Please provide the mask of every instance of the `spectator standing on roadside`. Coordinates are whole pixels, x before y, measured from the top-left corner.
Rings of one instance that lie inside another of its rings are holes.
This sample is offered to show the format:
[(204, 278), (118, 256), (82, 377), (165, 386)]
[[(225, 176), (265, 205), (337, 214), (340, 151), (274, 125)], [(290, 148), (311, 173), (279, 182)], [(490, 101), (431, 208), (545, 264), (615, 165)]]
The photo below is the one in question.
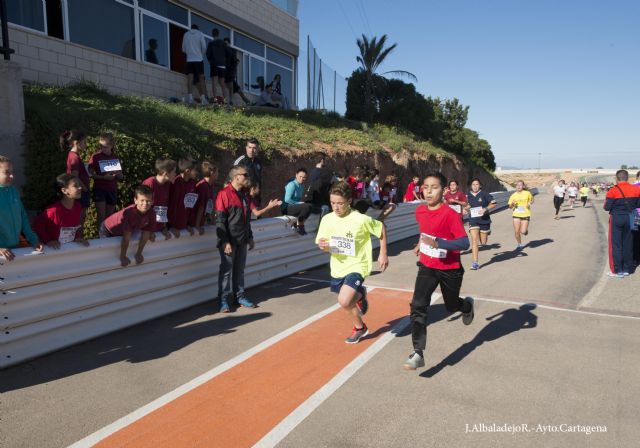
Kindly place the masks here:
[(303, 168), (298, 168), (294, 179), (287, 183), (285, 187), (284, 199), (281, 206), (281, 210), (283, 215), (293, 216), (297, 218), (296, 224), (292, 225), (292, 229), (301, 235), (307, 235), (304, 224), (311, 212), (311, 204), (303, 202), (304, 196), (304, 185), (307, 179), (307, 171)]
[[(640, 229), (633, 232), (633, 243), (634, 251), (633, 249), (635, 266), (640, 265)], [(633, 185), (640, 189), (640, 170), (636, 174), (636, 181)], [(640, 214), (640, 208), (638, 208), (636, 213)]]
[[(252, 138), (247, 141), (245, 148), (245, 154), (236, 159), (233, 164), (235, 166), (241, 166), (245, 168), (249, 174), (249, 179), (261, 189), (262, 185), (261, 178), (262, 180), (262, 161), (259, 157), (260, 145), (259, 140)], [(258, 207), (261, 203), (261, 196), (259, 193), (254, 199)]]
[(210, 65), (210, 74), (212, 81), (212, 96), (216, 96), (215, 91), (216, 85), (220, 87), (221, 96), (226, 100), (227, 97), (231, 103), (231, 96), (228, 91), (225, 81), (227, 66), (226, 44), (223, 40), (219, 38), (219, 30), (215, 27), (212, 31), (212, 36), (214, 40), (209, 43), (206, 49), (206, 56)]
[(323, 153), (316, 158), (316, 164), (309, 174), (309, 187), (310, 199), (312, 207), (311, 211), (322, 216), (330, 211), (329, 196), (329, 192), (333, 179), (333, 175), (330, 169), (326, 168), (326, 156)]
[(630, 215), (633, 210), (640, 207), (640, 189), (628, 183), (628, 171), (619, 169), (616, 173), (616, 185), (610, 189), (607, 193), (604, 205), (604, 209), (610, 213), (609, 236), (609, 255), (610, 271), (607, 276), (622, 278), (628, 276), (633, 270), (633, 238), (630, 223)]
[(254, 303), (245, 296), (244, 281), (244, 271), (246, 263), (247, 249), (252, 250), (254, 246), (253, 236), (251, 226), (251, 202), (247, 192), (250, 182), (250, 172), (245, 166), (239, 165), (232, 168), (229, 173), (230, 183), (218, 193), (216, 200), (216, 222), (218, 241), (218, 247), (221, 261), (218, 282), (220, 293), (220, 313), (230, 313), (230, 303), (234, 296), (242, 307), (255, 308)]
[(190, 104), (194, 103), (192, 92), (193, 85), (195, 84), (200, 95), (201, 104), (208, 104), (206, 97), (206, 87), (204, 75), (204, 63), (203, 56), (207, 49), (205, 37), (196, 24), (192, 24), (191, 29), (184, 34), (182, 44), (182, 50), (186, 57), (187, 93), (186, 102)]

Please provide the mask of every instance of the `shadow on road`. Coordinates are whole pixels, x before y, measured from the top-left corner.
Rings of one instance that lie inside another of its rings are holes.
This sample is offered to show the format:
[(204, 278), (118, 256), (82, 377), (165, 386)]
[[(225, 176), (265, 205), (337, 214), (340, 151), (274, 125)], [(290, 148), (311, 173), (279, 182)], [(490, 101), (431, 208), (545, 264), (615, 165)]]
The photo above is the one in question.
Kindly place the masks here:
[(510, 308), (485, 319), (491, 322), (485, 326), (473, 339), (460, 347), (436, 365), (423, 372), (420, 376), (430, 378), (438, 373), (448, 366), (453, 366), (462, 360), (474, 350), (486, 342), (490, 342), (520, 330), (534, 328), (537, 326), (537, 316), (531, 312), (536, 308), (536, 304), (525, 304), (517, 308)]
[(549, 238), (544, 238), (546, 239), (537, 240), (533, 240), (526, 244), (525, 248), (536, 248), (554, 242), (554, 240)]
[(575, 218), (575, 215), (564, 215), (566, 216), (562, 216), (558, 219), (566, 219)]
[(120, 362), (138, 363), (164, 357), (201, 339), (234, 332), (239, 326), (270, 317), (272, 313), (247, 311), (217, 319), (189, 323), (203, 318), (212, 313), (211, 301), (205, 305), (201, 305), (124, 330), (104, 336), (10, 368), (1, 372), (0, 392), (15, 390), (39, 384), (46, 383)]

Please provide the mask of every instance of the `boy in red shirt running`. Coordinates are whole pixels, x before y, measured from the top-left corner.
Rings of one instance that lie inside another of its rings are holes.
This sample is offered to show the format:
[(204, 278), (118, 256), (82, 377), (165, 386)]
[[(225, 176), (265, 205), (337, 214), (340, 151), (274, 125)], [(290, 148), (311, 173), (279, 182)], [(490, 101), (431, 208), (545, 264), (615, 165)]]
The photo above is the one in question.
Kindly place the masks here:
[(426, 348), (428, 308), (434, 291), (440, 285), (446, 309), (451, 313), (461, 310), (463, 323), (470, 326), (474, 317), (473, 299), (469, 297), (463, 300), (459, 295), (464, 272), (460, 262), (460, 251), (469, 249), (469, 240), (464, 229), (462, 221), (456, 212), (443, 203), (443, 190), (446, 184), (446, 178), (439, 172), (426, 174), (424, 193), (426, 204), (419, 205), (415, 212), (420, 231), (420, 239), (413, 252), (419, 256), (418, 271), (411, 306), (412, 339), (414, 351), (405, 362), (403, 366), (406, 370), (414, 370), (425, 365), (423, 352)]
[(449, 183), (449, 187), (448, 191), (444, 195), (444, 202), (451, 208), (455, 211), (462, 217), (463, 215), (463, 210), (467, 204), (467, 199), (466, 195), (458, 189), (458, 184), (456, 180), (451, 180)]

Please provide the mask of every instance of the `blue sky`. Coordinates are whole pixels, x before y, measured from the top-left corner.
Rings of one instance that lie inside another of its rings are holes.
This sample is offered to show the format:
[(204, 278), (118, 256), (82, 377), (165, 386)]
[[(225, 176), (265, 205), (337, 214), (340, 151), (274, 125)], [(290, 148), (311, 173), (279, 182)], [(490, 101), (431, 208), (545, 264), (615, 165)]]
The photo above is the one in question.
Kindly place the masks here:
[[(492, 146), (498, 166), (537, 167), (539, 152), (542, 168), (563, 167), (584, 168), (600, 166), (616, 168), (623, 164), (640, 164), (640, 0), (585, 1), (569, 0), (397, 0), (393, 2), (378, 0), (301, 0), (299, 10), (301, 51), (306, 47), (306, 38), (309, 34), (322, 59), (346, 78), (357, 66), (355, 38), (364, 33), (369, 36), (388, 34), (388, 42), (399, 44), (381, 70), (406, 69), (418, 76), (417, 89), (426, 96), (458, 99), (470, 108), (467, 126), (479, 132)], [(302, 54), (298, 65), (306, 70), (306, 56)]]

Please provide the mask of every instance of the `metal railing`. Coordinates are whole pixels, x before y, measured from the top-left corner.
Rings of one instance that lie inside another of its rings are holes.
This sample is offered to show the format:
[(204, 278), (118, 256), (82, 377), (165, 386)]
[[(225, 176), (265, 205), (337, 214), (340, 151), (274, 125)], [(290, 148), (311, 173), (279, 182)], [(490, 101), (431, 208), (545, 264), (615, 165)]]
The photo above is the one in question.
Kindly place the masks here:
[[(120, 238), (92, 240), (89, 248), (69, 244), (56, 251), (48, 250), (42, 255), (31, 255), (31, 249), (15, 249), (15, 261), (4, 263), (0, 268), (0, 369), (77, 343), (214, 299), (217, 295), (219, 259), (214, 228), (210, 226), (204, 235), (190, 237), (185, 231), (179, 239), (163, 240), (161, 235), (155, 243), (148, 243), (144, 251), (145, 260), (143, 264), (126, 268), (119, 267)], [(329, 263), (329, 255), (317, 249), (314, 243), (318, 221), (317, 216), (307, 221), (308, 236), (300, 236), (289, 229), (290, 218), (284, 217), (260, 220), (253, 223), (255, 249), (249, 253), (245, 273), (245, 286), (251, 287)], [(419, 234), (413, 213), (419, 202), (402, 203), (386, 221), (389, 242), (396, 242)], [(509, 192), (494, 193), (499, 208), (505, 208)]]
[(3, 56), (6, 61), (10, 60), (10, 55), (15, 52), (10, 46), (8, 30), (8, 11), (6, 3), (6, 0), (0, 0), (0, 23), (2, 30), (2, 44), (0, 47), (0, 52)]

